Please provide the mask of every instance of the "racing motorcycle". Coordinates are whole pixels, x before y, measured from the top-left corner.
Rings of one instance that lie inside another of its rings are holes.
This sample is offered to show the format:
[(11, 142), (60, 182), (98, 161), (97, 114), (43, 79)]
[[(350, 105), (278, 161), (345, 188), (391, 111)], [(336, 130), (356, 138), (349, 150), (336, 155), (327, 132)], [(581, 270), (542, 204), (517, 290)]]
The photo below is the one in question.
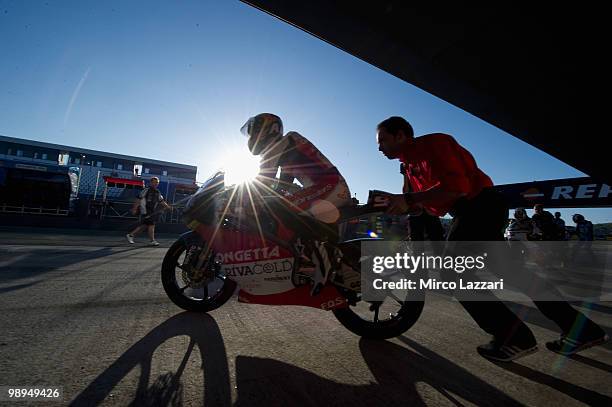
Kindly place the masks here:
[[(189, 198), (183, 211), (183, 220), (191, 230), (178, 238), (167, 251), (162, 266), (162, 282), (165, 291), (174, 304), (186, 310), (200, 312), (209, 312), (223, 305), (238, 290), (238, 302), (255, 304), (308, 306), (331, 312), (341, 324), (355, 334), (368, 338), (385, 339), (401, 335), (417, 321), (423, 309), (423, 301), (403, 301), (397, 297), (375, 302), (362, 301), (360, 267), (362, 241), (376, 238), (337, 240), (331, 252), (333, 269), (322, 288), (313, 296), (312, 264), (309, 260), (308, 243), (276, 217), (266, 216), (265, 211), (258, 211), (251, 198), (245, 198), (244, 186), (225, 185), (223, 172), (217, 172)], [(355, 220), (367, 214), (381, 211), (381, 203), (385, 199), (371, 191), (367, 204), (340, 208), (339, 229), (351, 219)]]

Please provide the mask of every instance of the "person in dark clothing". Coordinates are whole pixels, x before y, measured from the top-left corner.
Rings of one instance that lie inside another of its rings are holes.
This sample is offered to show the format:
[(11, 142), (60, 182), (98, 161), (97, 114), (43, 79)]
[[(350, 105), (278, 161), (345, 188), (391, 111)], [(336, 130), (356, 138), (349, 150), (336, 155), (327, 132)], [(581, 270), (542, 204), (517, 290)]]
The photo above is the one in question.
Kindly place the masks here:
[(566, 229), (565, 222), (561, 217), (561, 212), (555, 212), (554, 216), (553, 223), (555, 227), (555, 236), (553, 240), (558, 241), (553, 245), (552, 256), (548, 263), (557, 263), (558, 266), (565, 267), (569, 264), (569, 247), (567, 242), (568, 236)]
[(565, 222), (561, 217), (561, 213), (559, 212), (555, 212), (553, 221), (557, 229), (557, 236), (558, 236), (557, 240), (562, 241), (568, 240), (567, 239), (567, 235)]
[(506, 239), (512, 241), (522, 241), (533, 240), (534, 226), (533, 221), (528, 216), (524, 208), (515, 208), (514, 214), (514, 218), (510, 220), (510, 222), (507, 227), (504, 236), (505, 234)]
[(409, 218), (410, 236), (410, 240), (419, 241), (427, 240), (434, 241), (440, 241), (444, 240), (444, 230), (439, 217), (424, 212), (422, 215), (411, 215)]
[(585, 219), (583, 215), (579, 214), (574, 214), (572, 218), (575, 224), (575, 230), (574, 234), (577, 236), (578, 240), (574, 245), (571, 252), (571, 260), (574, 265), (586, 265), (592, 262), (595, 258), (595, 257), (592, 251), (592, 242), (594, 239), (593, 224), (589, 221)]
[(545, 241), (551, 241), (558, 240), (558, 233), (557, 228), (555, 224), (553, 215), (548, 211), (544, 210), (543, 204), (536, 204), (533, 209), (534, 209), (534, 215), (532, 216), (532, 220), (539, 231), (540, 236), (540, 240)]
[[(425, 210), (420, 214), (413, 214), (408, 216), (409, 234), (410, 241), (422, 241), (426, 240), (435, 241), (440, 241), (444, 240), (444, 229), (439, 216), (432, 215)], [(400, 163), (400, 172), (404, 177), (403, 193), (407, 193), (411, 191), (410, 184), (406, 176), (406, 172), (404, 163)]]
[[(416, 204), (438, 217), (450, 212), (453, 218), (447, 237), (447, 241), (504, 241), (503, 233), (508, 217), (508, 207), (503, 196), (494, 190), (492, 181), (477, 165), (472, 155), (455, 141), (453, 137), (445, 134), (431, 134), (415, 138), (411, 125), (402, 117), (391, 117), (377, 125), (377, 139), (380, 151), (389, 159), (398, 159), (405, 164), (407, 178), (413, 192), (390, 196), (388, 213), (395, 214), (407, 213)], [(480, 355), (488, 359), (500, 361), (510, 361), (537, 351), (537, 344), (532, 332), (513, 312), (488, 291), (489, 302), (459, 301), (482, 329), (493, 336), (492, 342), (477, 347)], [(561, 328), (563, 333), (560, 340), (547, 343), (549, 349), (562, 354), (570, 354), (607, 341), (607, 335), (600, 327), (578, 312), (565, 302), (533, 302), (549, 318), (555, 321)]]
[(574, 214), (572, 218), (576, 226), (576, 232), (575, 232), (577, 236), (579, 241), (593, 241), (594, 236), (593, 229), (593, 223), (585, 219), (583, 215), (579, 214)]

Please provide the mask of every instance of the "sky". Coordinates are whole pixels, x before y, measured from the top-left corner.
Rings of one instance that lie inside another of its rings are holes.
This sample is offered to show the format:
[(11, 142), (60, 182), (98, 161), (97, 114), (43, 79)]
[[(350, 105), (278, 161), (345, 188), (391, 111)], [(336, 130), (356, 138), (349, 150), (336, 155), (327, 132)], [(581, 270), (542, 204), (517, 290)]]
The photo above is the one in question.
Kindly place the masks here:
[[(479, 166), (498, 184), (583, 176), (581, 172), (468, 113), (271, 16), (238, 1), (71, 1), (0, 1), (0, 131), (2, 135), (189, 164), (198, 166), (198, 181), (203, 181), (224, 162), (244, 157), (246, 140), (238, 130), (251, 115), (269, 111), (283, 118), (285, 131), (297, 131), (312, 141), (339, 169), (354, 194), (363, 202), (370, 188), (400, 193), (402, 181), (396, 161), (389, 161), (376, 150), (375, 125), (389, 116), (399, 115), (411, 122), (417, 135), (438, 132), (451, 134), (473, 154)], [(612, 221), (611, 209), (579, 209), (593, 223)], [(560, 210), (569, 225), (575, 209)]]

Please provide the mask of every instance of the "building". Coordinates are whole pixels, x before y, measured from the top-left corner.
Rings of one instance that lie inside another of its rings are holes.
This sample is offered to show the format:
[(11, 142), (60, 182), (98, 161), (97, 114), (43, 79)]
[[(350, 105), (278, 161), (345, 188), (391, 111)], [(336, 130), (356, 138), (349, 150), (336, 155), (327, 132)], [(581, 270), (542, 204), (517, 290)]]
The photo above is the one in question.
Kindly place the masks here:
[[(183, 196), (195, 186), (197, 167), (188, 165), (120, 154), (23, 139), (4, 136), (0, 136), (0, 185), (10, 169), (31, 173), (35, 171), (51, 174), (76, 174), (76, 180), (75, 193), (81, 198), (98, 198), (104, 187), (104, 176), (110, 176), (122, 178), (138, 178), (147, 180), (154, 176), (160, 179), (160, 190), (172, 204), (178, 196)], [(110, 188), (107, 195), (108, 199), (121, 199), (122, 190), (118, 188)]]

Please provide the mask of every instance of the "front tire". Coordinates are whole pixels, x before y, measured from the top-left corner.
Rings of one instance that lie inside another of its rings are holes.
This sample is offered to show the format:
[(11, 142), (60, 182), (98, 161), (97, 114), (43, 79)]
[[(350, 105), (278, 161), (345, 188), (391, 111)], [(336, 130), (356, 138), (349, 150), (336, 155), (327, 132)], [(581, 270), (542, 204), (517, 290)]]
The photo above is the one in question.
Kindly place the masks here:
[(202, 312), (208, 312), (220, 307), (231, 298), (237, 284), (215, 270), (213, 261), (208, 261), (209, 267), (204, 271), (211, 276), (205, 279), (195, 277), (190, 265), (185, 263), (185, 258), (188, 248), (188, 244), (184, 239), (180, 239), (170, 247), (163, 260), (161, 273), (163, 288), (172, 302), (181, 308), (189, 311)]

